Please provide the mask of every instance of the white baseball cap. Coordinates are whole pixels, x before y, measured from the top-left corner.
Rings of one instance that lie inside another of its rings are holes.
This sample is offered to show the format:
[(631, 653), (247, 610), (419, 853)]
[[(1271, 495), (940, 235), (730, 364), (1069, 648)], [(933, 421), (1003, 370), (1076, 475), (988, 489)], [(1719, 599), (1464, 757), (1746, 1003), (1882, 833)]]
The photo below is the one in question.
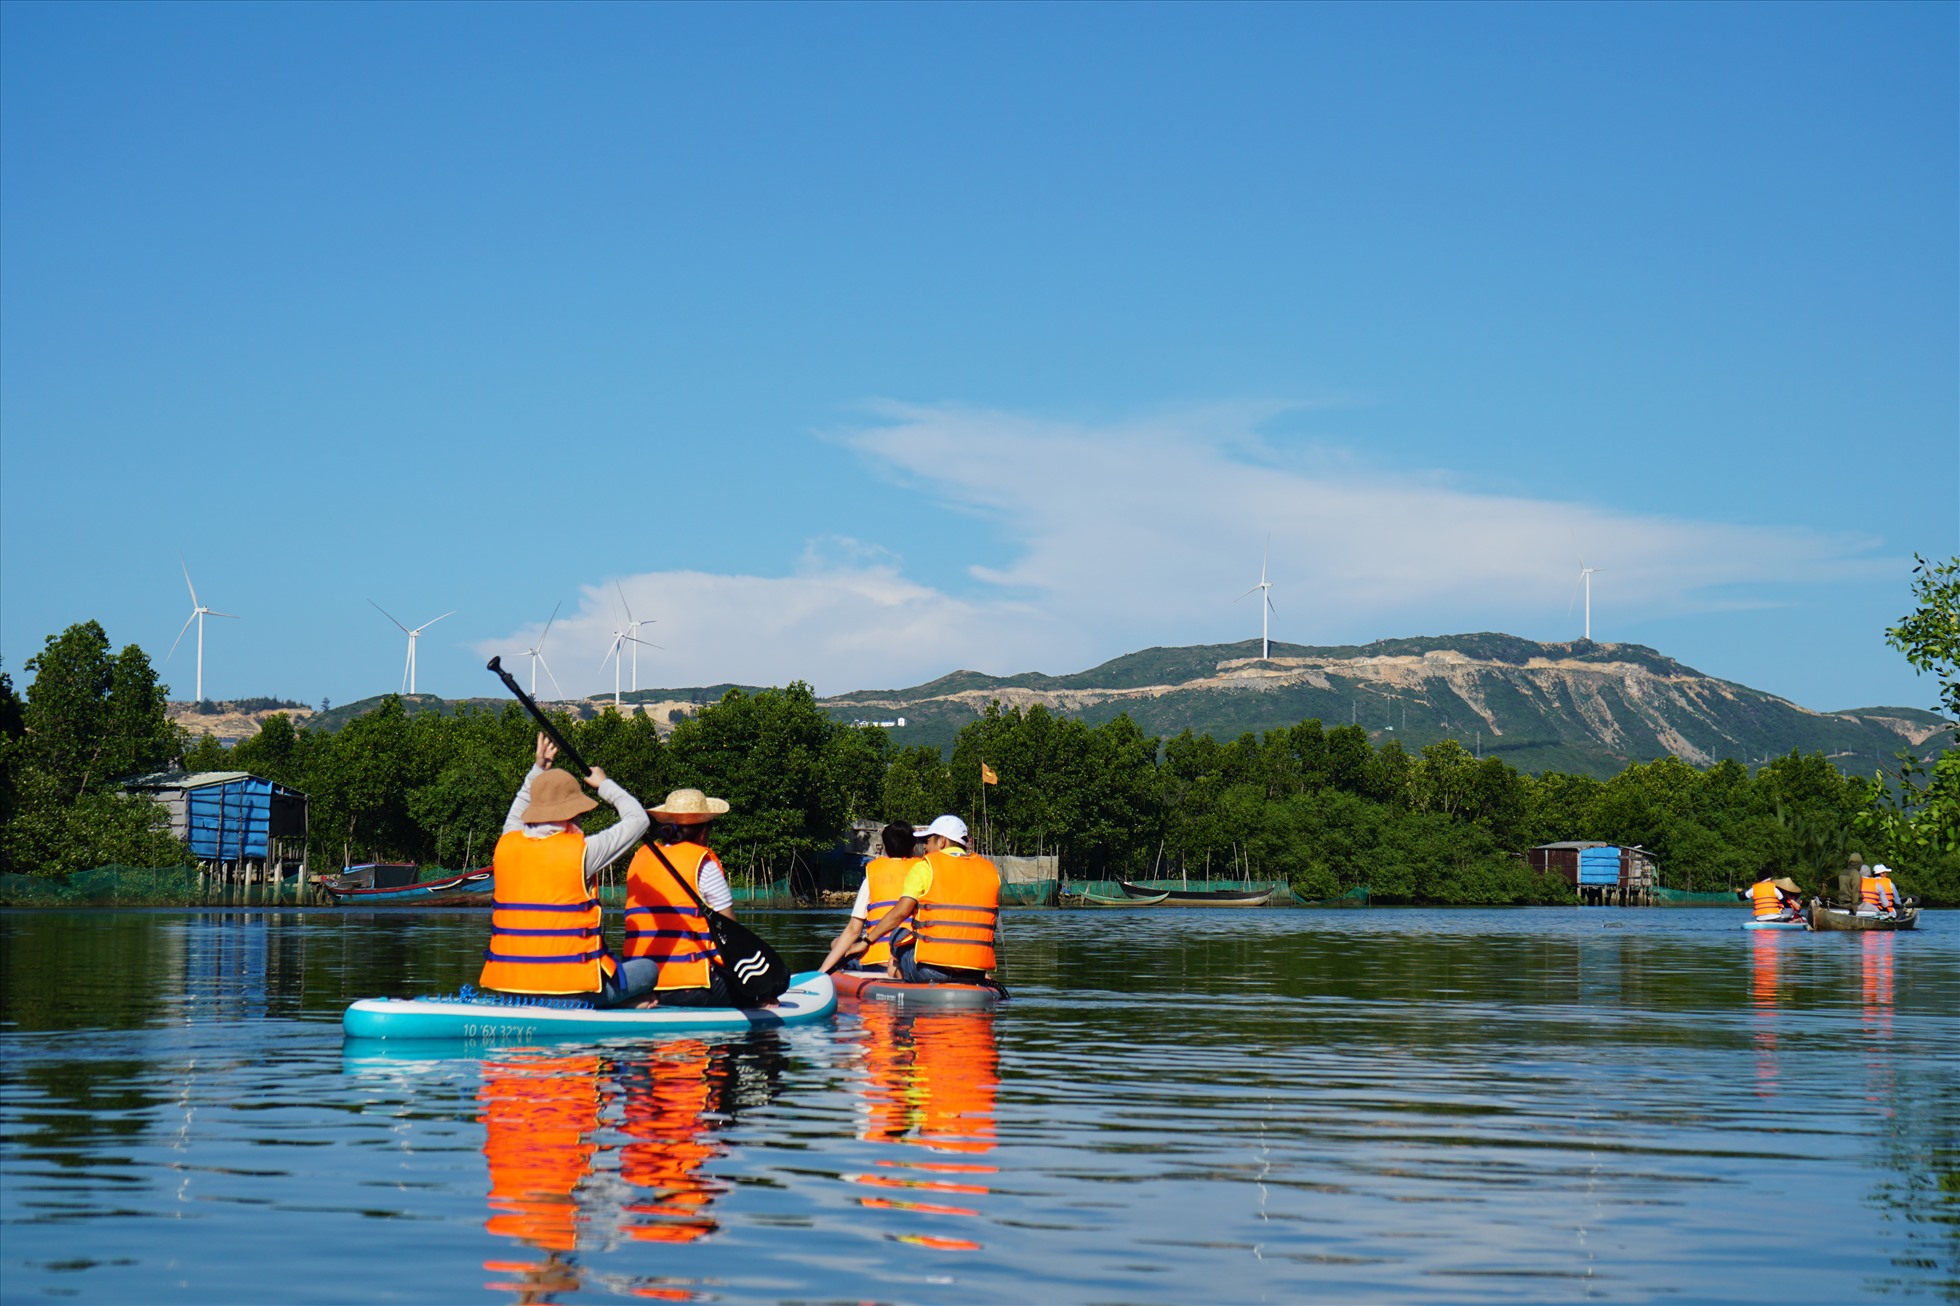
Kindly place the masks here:
[(922, 832), (923, 836), (938, 835), (965, 847), (968, 841), (968, 828), (965, 822), (956, 816), (950, 815), (940, 815)]

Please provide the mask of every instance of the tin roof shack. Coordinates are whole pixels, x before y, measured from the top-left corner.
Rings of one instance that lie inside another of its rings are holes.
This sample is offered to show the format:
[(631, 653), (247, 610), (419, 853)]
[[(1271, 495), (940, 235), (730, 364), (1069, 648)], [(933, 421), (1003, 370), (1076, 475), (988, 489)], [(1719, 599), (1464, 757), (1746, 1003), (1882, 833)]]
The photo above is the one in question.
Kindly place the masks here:
[(1590, 905), (1652, 905), (1656, 878), (1652, 856), (1638, 846), (1620, 846), (1598, 841), (1564, 841), (1537, 846), (1529, 850), (1526, 857), (1532, 870), (1559, 875), (1577, 891), (1582, 903)]
[(170, 813), (172, 835), (184, 840), (201, 866), (228, 880), (236, 878), (241, 882), (282, 879), (291, 872), (304, 876), (308, 819), (307, 795), (278, 783), (242, 772), (175, 772), (142, 776), (124, 783), (130, 792), (152, 798)]

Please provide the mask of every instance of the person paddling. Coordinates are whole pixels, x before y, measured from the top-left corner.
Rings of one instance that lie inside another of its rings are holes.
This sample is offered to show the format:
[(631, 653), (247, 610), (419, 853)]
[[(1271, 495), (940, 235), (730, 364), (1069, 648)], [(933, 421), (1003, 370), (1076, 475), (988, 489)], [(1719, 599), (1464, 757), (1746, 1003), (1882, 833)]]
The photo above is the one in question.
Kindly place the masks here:
[(1802, 892), (1800, 886), (1787, 877), (1775, 878), (1766, 869), (1757, 882), (1748, 888), (1736, 891), (1736, 897), (1750, 903), (1754, 911), (1754, 918), (1759, 921), (1801, 920)]
[(860, 953), (913, 920), (913, 940), (893, 948), (899, 979), (917, 983), (990, 984), (988, 972), (995, 968), (1000, 876), (992, 861), (968, 852), (968, 826), (957, 816), (941, 815), (925, 831), (925, 853), (907, 873), (897, 902), (849, 950)]
[[(819, 969), (828, 974), (851, 950), (873, 920), (880, 920), (900, 899), (907, 874), (915, 865), (916, 832), (910, 823), (887, 824), (880, 833), (882, 855), (869, 861), (845, 928), (836, 936)], [(891, 940), (882, 939), (853, 960), (851, 969), (879, 971), (897, 977), (891, 950), (895, 942), (902, 947), (911, 941), (911, 932), (901, 926)]]
[(619, 822), (587, 839), (577, 819), (598, 806), (572, 774), (552, 767), (559, 749), (545, 734), (537, 736), (533, 763), (514, 799), (493, 855), (493, 901), (492, 932), (479, 982), (482, 988), (527, 995), (587, 995), (600, 1007), (618, 1006), (635, 998), (651, 984), (652, 970), (646, 967), (635, 986), (605, 946), (601, 932), (601, 908), (591, 885), (596, 874), (640, 840), (649, 823), (640, 802), (594, 767), (585, 782), (619, 813)]
[(733, 898), (720, 862), (708, 844), (711, 821), (731, 810), (725, 800), (709, 797), (697, 788), (673, 790), (660, 805), (644, 814), (657, 824), (656, 840), (672, 867), (671, 871), (643, 846), (629, 863), (624, 949), (628, 967), (649, 967), (653, 972), (646, 987), (652, 990), (646, 1006), (735, 1007), (741, 1004), (731, 992), (702, 908), (675, 880), (678, 872), (706, 906), (733, 921)]

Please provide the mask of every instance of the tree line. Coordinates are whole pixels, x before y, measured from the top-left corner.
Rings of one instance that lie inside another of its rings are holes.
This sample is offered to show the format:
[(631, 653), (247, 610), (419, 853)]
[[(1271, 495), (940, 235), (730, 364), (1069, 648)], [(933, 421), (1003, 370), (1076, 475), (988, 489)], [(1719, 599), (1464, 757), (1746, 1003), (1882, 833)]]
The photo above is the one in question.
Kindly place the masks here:
[[(1645, 847), (1668, 888), (1724, 892), (1772, 870), (1816, 888), (1855, 851), (1893, 865), (1902, 889), (1932, 902), (1960, 903), (1960, 754), (1950, 752), (1928, 772), (1908, 763), (1888, 782), (1845, 775), (1820, 754), (1783, 756), (1753, 771), (1731, 760), (1700, 771), (1673, 757), (1631, 765), (1610, 780), (1556, 773), (1529, 775), (1445, 741), (1411, 754), (1394, 740), (1376, 746), (1362, 727), (1313, 721), (1225, 742), (1192, 734), (1151, 738), (1125, 715), (1095, 727), (1045, 709), (992, 706), (960, 732), (951, 751), (895, 745), (883, 729), (834, 721), (802, 682), (782, 689), (731, 692), (661, 736), (652, 719), (605, 710), (596, 719), (559, 721), (578, 749), (645, 802), (690, 785), (731, 801), (715, 837), (730, 869), (780, 876), (835, 844), (854, 821), (927, 820), (944, 811), (962, 815), (996, 854), (1057, 854), (1068, 877), (1283, 879), (1311, 898), (1365, 886), (1380, 900), (1508, 904), (1568, 900), (1563, 883), (1529, 871), (1522, 854), (1535, 844), (1580, 838)], [(168, 866), (188, 860), (153, 804), (121, 795), (121, 778), (166, 766), (249, 771), (305, 792), (310, 800), (309, 860), (317, 867), (378, 858), (456, 867), (484, 864), (528, 761), (534, 727), (519, 708), (408, 714), (397, 696), (334, 732), (303, 729), (281, 714), (231, 749), (206, 736), (190, 742), (164, 715), (164, 696), (144, 651), (132, 644), (113, 654), (102, 627), (89, 621), (49, 638), (23, 696), (0, 674), (0, 851), (6, 870), (52, 876), (107, 863)], [(1960, 562), (1920, 565), (1920, 611), (1889, 634), (1910, 659), (1941, 676), (1945, 707), (1960, 716), (1960, 637), (1949, 624), (1960, 581)]]

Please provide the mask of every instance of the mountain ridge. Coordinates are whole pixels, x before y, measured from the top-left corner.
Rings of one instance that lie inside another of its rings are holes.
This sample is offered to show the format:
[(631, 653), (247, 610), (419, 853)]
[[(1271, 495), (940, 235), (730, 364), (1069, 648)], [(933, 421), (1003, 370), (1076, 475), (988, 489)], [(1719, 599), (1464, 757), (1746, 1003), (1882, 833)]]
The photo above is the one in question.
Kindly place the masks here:
[[(854, 723), (906, 722), (887, 727), (895, 744), (949, 748), (958, 731), (997, 701), (1005, 707), (1042, 707), (1096, 725), (1127, 712), (1148, 735), (1173, 736), (1186, 729), (1224, 739), (1318, 718), (1328, 725), (1360, 725), (1377, 745), (1396, 738), (1412, 751), (1449, 738), (1527, 771), (1557, 770), (1607, 776), (1634, 762), (1671, 754), (1702, 767), (1729, 756), (1748, 763), (1791, 751), (1822, 752), (1848, 771), (1869, 774), (1903, 746), (1924, 757), (1952, 744), (1954, 725), (1928, 710), (1886, 706), (1819, 712), (1739, 683), (1711, 677), (1645, 645), (1577, 641), (1543, 644), (1498, 632), (1382, 639), (1365, 645), (1315, 646), (1274, 643), (1265, 657), (1258, 642), (1145, 648), (1065, 676), (1031, 672), (999, 677), (963, 668), (911, 688), (858, 690), (818, 699), (833, 718)], [(661, 728), (739, 685), (644, 690), (620, 696), (627, 711), (651, 713)], [(382, 701), (377, 697), (317, 715), (308, 727), (332, 729)], [(447, 711), (466, 703), (501, 707), (496, 698), (448, 701), (421, 694), (409, 709)], [(612, 695), (553, 704), (585, 717), (604, 710)]]

